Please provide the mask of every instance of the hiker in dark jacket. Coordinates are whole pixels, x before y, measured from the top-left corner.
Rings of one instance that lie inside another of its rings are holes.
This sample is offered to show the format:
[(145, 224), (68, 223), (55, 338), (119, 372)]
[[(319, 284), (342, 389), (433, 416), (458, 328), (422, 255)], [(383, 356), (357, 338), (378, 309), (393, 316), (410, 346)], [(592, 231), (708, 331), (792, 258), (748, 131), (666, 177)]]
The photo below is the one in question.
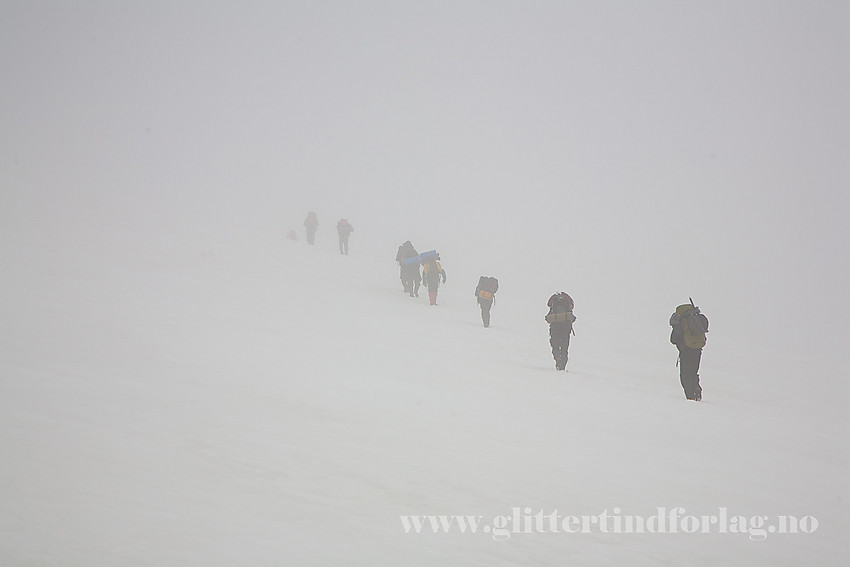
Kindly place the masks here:
[(708, 330), (708, 318), (691, 303), (678, 306), (670, 318), (671, 331), (670, 342), (676, 346), (679, 352), (679, 360), (680, 380), (686, 399), (696, 401), (702, 401), (702, 392), (698, 372), (701, 359), (701, 353), (706, 341), (705, 334)]
[(311, 211), (308, 214), (304, 222), (304, 225), (306, 229), (307, 240), (308, 244), (313, 245), (314, 243), (315, 235), (318, 224), (317, 215), (316, 213)]
[(549, 311), (545, 318), (550, 326), (550, 344), (555, 362), (556, 369), (564, 371), (567, 363), (570, 338), (576, 318), (573, 313), (574, 303), (571, 297), (565, 292), (559, 292), (550, 297), (548, 303)]
[(339, 237), (339, 248), (341, 254), (348, 255), (349, 250), (348, 243), (350, 235), (354, 230), (353, 226), (348, 223), (347, 219), (343, 218), (337, 224), (337, 229)]
[(475, 295), (478, 303), (481, 309), (481, 314), (484, 327), (489, 327), (490, 321), (490, 311), (495, 299), (495, 294), (498, 290), (498, 280), (493, 277), (489, 277), (481, 276), (475, 291)]
[(404, 265), (405, 259), (418, 257), (418, 253), (415, 249), (410, 241), (406, 241), (399, 247), (396, 259), (400, 267), (400, 277), (405, 292), (409, 293), (410, 297), (418, 297), (419, 288), (422, 282), (419, 271), (419, 261)]

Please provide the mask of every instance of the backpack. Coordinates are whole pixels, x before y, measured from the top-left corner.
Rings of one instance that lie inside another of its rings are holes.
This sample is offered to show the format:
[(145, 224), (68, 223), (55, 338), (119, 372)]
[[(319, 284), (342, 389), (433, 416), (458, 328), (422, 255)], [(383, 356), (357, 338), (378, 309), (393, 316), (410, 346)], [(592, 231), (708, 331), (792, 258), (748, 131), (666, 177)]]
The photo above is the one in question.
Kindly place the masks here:
[(419, 262), (424, 265), (428, 261), (433, 259), (440, 260), (440, 254), (435, 250), (430, 250), (419, 254)]
[(423, 264), (423, 275), (429, 276), (433, 275), (438, 277), (442, 272), (442, 267), (439, 261), (435, 259), (431, 259), (433, 260), (429, 260)]
[(407, 241), (399, 247), (399, 249), (396, 260), (405, 266), (416, 265), (418, 271), (419, 258), (419, 254), (410, 242), (411, 241)]
[(555, 311), (572, 311), (574, 307), (574, 302), (570, 296), (565, 292), (559, 292), (551, 296), (546, 305)]
[(568, 323), (572, 324), (576, 319), (572, 312), (574, 307), (574, 302), (570, 296), (564, 292), (560, 292), (551, 296), (547, 304), (550, 308), (550, 313), (546, 315), (545, 320), (549, 323)]
[(478, 297), (487, 300), (492, 300), (496, 291), (498, 290), (498, 279), (494, 277), (481, 276), (479, 280), (478, 289)]
[(708, 331), (708, 320), (692, 302), (677, 307), (675, 313), (671, 316), (670, 323), (673, 328), (671, 335), (671, 341), (674, 345), (682, 343), (685, 347), (695, 349), (700, 349), (704, 347), (706, 343), (706, 334)]

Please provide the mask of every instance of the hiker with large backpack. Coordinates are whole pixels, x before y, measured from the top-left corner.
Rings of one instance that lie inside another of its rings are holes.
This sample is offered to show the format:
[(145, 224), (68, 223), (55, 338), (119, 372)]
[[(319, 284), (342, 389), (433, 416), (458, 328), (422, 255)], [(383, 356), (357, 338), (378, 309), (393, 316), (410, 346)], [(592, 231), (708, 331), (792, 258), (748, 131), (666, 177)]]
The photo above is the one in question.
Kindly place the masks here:
[(317, 213), (310, 211), (308, 214), (304, 222), (304, 225), (306, 229), (307, 240), (308, 244), (312, 245), (314, 244), (315, 234), (319, 223), (317, 219)]
[(481, 276), (475, 291), (475, 295), (481, 310), (482, 319), (484, 327), (489, 327), (490, 321), (490, 311), (495, 300), (495, 294), (498, 290), (498, 279), (494, 277)]
[(423, 264), (423, 269), (422, 278), (428, 290), (430, 305), (436, 305), (437, 295), (441, 278), (444, 285), (446, 281), (446, 274), (440, 263), (439, 253), (436, 257), (426, 260)]
[(420, 276), (418, 260), (412, 261), (420, 256), (410, 241), (405, 241), (398, 249), (396, 260), (399, 264), (400, 268), (400, 277), (404, 291), (408, 293), (412, 297), (418, 297), (418, 291), (422, 281)]
[(678, 306), (670, 318), (671, 331), (670, 342), (676, 346), (679, 352), (680, 381), (687, 400), (702, 401), (702, 392), (698, 372), (701, 359), (702, 348), (706, 345), (706, 334), (708, 330), (708, 318), (694, 305), (693, 300), (689, 298), (691, 303)]
[(549, 313), (544, 317), (550, 327), (550, 344), (555, 362), (556, 369), (564, 372), (567, 363), (570, 335), (574, 334), (573, 323), (577, 320), (573, 313), (574, 303), (571, 297), (565, 292), (559, 292), (552, 295), (548, 301)]

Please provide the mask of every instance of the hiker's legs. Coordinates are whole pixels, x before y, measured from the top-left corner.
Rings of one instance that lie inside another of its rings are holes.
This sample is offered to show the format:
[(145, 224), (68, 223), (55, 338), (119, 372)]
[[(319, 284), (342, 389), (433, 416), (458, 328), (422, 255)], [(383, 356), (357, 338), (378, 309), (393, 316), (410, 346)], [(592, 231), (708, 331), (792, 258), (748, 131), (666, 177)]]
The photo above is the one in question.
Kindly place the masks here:
[(414, 294), (414, 283), (416, 279), (415, 275), (419, 274), (417, 270), (411, 270), (410, 266), (402, 266), (402, 278), (404, 286), (405, 291), (409, 293), (412, 297)]
[(701, 356), (701, 349), (693, 349), (685, 347), (679, 347), (679, 353), (680, 381), (687, 399), (696, 399), (701, 397), (702, 390), (700, 386), (698, 372)]
[(561, 361), (563, 346), (563, 342), (562, 333), (556, 328), (550, 325), (550, 345), (552, 349), (552, 354), (557, 368), (561, 369)]
[(426, 285), (429, 295), (430, 304), (435, 306), (439, 284), (438, 276), (436, 277), (432, 275), (427, 275), (424, 279), (424, 284)]
[(421, 281), (421, 277), (419, 273), (418, 265), (410, 265), (402, 267), (402, 272), (405, 283), (405, 290), (409, 293), (411, 297), (418, 295), (418, 289)]
[(552, 347), (553, 356), (556, 362), (556, 367), (561, 370), (564, 370), (567, 362), (571, 327), (567, 325), (555, 323), (550, 325), (550, 343)]
[(482, 316), (482, 320), (485, 327), (488, 327), (490, 322), (490, 310), (492, 306), (492, 300), (479, 299), (479, 303), (481, 308)]

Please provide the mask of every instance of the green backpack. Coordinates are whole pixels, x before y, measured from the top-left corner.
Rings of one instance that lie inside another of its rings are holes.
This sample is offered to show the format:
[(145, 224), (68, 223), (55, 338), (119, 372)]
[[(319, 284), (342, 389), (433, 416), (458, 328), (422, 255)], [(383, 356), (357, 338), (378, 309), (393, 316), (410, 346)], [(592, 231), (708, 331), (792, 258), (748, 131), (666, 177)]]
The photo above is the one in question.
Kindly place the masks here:
[(682, 341), (687, 348), (700, 349), (704, 347), (706, 343), (706, 334), (708, 331), (708, 321), (705, 315), (701, 314), (699, 308), (690, 303), (678, 306), (675, 313), (671, 318), (671, 323), (674, 328), (674, 335), (681, 333)]

